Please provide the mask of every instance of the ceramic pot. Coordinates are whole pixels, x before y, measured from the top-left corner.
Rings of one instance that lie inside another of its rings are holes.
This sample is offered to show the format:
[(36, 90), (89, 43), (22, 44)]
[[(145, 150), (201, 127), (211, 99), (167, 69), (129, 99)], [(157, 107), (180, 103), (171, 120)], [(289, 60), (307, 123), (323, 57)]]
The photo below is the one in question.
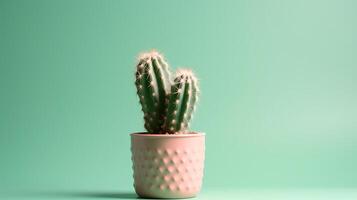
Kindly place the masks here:
[(149, 198), (187, 198), (196, 196), (200, 191), (202, 183), (204, 169), (205, 147), (205, 133), (175, 134), (159, 134), (133, 133), (131, 136), (131, 146), (133, 167), (134, 187), (136, 192), (140, 197)]

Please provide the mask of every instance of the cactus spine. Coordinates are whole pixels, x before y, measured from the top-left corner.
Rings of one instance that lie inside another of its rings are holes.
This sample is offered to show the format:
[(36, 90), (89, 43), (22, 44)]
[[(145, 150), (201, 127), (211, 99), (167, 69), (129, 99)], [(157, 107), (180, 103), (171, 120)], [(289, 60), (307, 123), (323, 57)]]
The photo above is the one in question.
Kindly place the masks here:
[(165, 100), (170, 91), (170, 73), (167, 64), (161, 55), (155, 51), (151, 52), (142, 54), (139, 58), (139, 62), (137, 66), (136, 75), (135, 73), (136, 79), (135, 83), (137, 88), (137, 93), (139, 97), (142, 106), (142, 110), (144, 113), (145, 127), (148, 131), (153, 133), (157, 132), (161, 132), (162, 126), (164, 122)]
[(189, 121), (192, 117), (192, 114), (195, 108), (195, 104), (197, 100), (198, 93), (197, 80), (191, 70), (183, 69), (179, 69), (176, 74), (173, 85), (171, 87), (171, 93), (168, 99), (168, 104), (165, 123), (164, 128), (166, 132), (171, 133), (183, 133), (187, 132), (189, 125)]
[(172, 84), (168, 63), (167, 65), (162, 55), (155, 51), (150, 51), (152, 52), (142, 54), (136, 67), (135, 80), (137, 91), (144, 114), (145, 127), (149, 133), (167, 133), (169, 134), (184, 133), (188, 132), (189, 122), (192, 117), (198, 97), (199, 90), (197, 84), (197, 79), (190, 69), (181, 69), (177, 70), (175, 78)]

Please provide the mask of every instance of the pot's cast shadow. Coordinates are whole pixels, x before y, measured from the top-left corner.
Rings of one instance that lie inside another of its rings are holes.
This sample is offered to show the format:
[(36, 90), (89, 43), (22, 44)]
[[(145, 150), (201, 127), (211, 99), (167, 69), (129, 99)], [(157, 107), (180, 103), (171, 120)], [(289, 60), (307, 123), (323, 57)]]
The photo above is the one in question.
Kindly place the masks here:
[(21, 196), (41, 198), (50, 199), (142, 199), (136, 195), (134, 192), (128, 192), (106, 191), (38, 191), (36, 192), (30, 192), (22, 193), (22, 195)]
[(68, 197), (76, 197), (86, 199), (86, 198), (90, 198), (99, 199), (99, 198), (106, 199), (104, 198), (113, 199), (139, 199), (139, 198), (135, 193), (131, 192), (99, 192), (101, 191), (93, 192), (86, 192), (82, 191), (84, 192), (67, 192), (57, 193), (57, 196)]

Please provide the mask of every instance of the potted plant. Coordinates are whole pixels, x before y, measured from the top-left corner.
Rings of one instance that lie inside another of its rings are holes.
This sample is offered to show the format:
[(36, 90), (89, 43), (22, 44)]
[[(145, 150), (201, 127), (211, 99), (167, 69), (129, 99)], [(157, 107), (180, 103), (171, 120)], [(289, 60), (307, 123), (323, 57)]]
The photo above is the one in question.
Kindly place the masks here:
[(173, 80), (167, 63), (161, 54), (154, 50), (153, 51), (141, 54), (136, 69), (135, 78), (135, 83), (142, 108), (144, 114), (145, 128), (148, 132), (135, 133), (131, 134), (131, 145), (134, 179), (134, 187), (136, 192), (140, 197), (153, 198), (187, 198), (196, 196), (199, 192), (201, 188), (203, 176), (205, 147), (205, 133), (189, 131), (189, 122), (195, 109), (199, 91), (197, 83), (197, 79), (190, 69), (178, 69)]

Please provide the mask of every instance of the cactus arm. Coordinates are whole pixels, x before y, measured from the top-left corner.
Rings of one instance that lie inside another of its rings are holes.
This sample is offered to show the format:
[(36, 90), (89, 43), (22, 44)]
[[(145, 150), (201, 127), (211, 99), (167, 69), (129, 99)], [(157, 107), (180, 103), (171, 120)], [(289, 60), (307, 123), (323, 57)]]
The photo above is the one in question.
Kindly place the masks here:
[(194, 112), (196, 108), (196, 104), (198, 99), (199, 90), (198, 87), (197, 78), (194, 76), (192, 76), (190, 82), (191, 80), (191, 92), (192, 96), (190, 100), (190, 105), (189, 109), (187, 113), (187, 118), (185, 122), (185, 127), (188, 128), (189, 126), (189, 121), (191, 120), (193, 116), (193, 112)]
[(136, 83), (137, 91), (142, 107), (142, 111), (144, 112), (145, 128), (149, 131), (147, 132), (156, 133), (161, 132), (162, 126), (164, 122), (165, 107), (165, 99), (169, 92), (170, 84), (168, 65), (163, 66), (159, 63), (163, 63), (163, 59), (161, 55), (155, 51), (150, 52), (142, 54), (139, 59), (139, 63), (137, 66), (136, 79), (135, 83)]
[(150, 132), (154, 131), (156, 127), (155, 126), (152, 122), (153, 121), (152, 114), (155, 110), (155, 105), (154, 98), (152, 97), (153, 89), (151, 85), (151, 79), (152, 79), (149, 73), (148, 72), (149, 67), (147, 63), (141, 63), (137, 68), (136, 81), (137, 93), (139, 97), (141, 105), (142, 105), (142, 109), (144, 113), (145, 124), (145, 128)]
[(167, 85), (165, 89), (167, 94), (171, 93), (170, 92), (171, 86), (171, 72), (170, 72), (168, 63), (166, 62), (162, 56), (159, 57), (158, 57), (157, 61), (160, 66), (162, 66), (163, 77), (166, 77), (167, 81), (166, 80), (167, 84)]
[(145, 72), (146, 80), (147, 94), (148, 102), (148, 106), (151, 108), (147, 114), (147, 119), (146, 119), (150, 125), (152, 129), (152, 132), (156, 132), (155, 133), (160, 131), (160, 117), (159, 112), (161, 111), (157, 108), (159, 108), (158, 95), (158, 90), (159, 92), (158, 86), (154, 72), (151, 62), (148, 62), (145, 69), (146, 73)]
[(177, 92), (181, 89), (182, 89), (183, 85), (180, 81), (179, 83), (175, 78), (173, 85), (171, 87), (171, 93), (168, 98), (168, 106), (166, 112), (166, 117), (164, 127), (165, 131), (169, 133), (174, 133), (176, 130), (176, 123), (178, 112), (179, 105), (180, 99), (180, 93)]
[(161, 63), (157, 60), (161, 58), (159, 57), (155, 58), (152, 58), (152, 64), (156, 79), (158, 91), (157, 92), (157, 100), (158, 104), (157, 111), (160, 128), (162, 126), (164, 122), (165, 110), (166, 106), (165, 101), (166, 101), (166, 97), (169, 93), (170, 83), (169, 76), (165, 75), (169, 72), (164, 72), (167, 71), (167, 67), (166, 69), (159, 64)]
[(189, 81), (190, 78), (189, 77), (185, 77), (184, 82), (185, 80), (185, 87), (182, 96), (182, 101), (179, 111), (180, 109), (179, 114), (176, 126), (176, 130), (185, 131), (187, 123), (187, 112), (189, 109), (190, 105), (190, 101), (192, 97), (191, 92), (191, 84)]
[[(185, 132), (188, 127), (188, 122), (191, 117), (194, 107), (196, 100), (196, 95), (193, 91), (193, 87), (195, 87), (193, 83), (194, 76), (192, 72), (188, 70), (179, 70), (177, 73), (175, 80), (174, 78), (174, 83), (171, 89), (171, 93), (168, 106), (167, 113), (167, 117), (165, 123), (165, 129), (168, 133)], [(195, 88), (196, 92), (197, 88)]]

